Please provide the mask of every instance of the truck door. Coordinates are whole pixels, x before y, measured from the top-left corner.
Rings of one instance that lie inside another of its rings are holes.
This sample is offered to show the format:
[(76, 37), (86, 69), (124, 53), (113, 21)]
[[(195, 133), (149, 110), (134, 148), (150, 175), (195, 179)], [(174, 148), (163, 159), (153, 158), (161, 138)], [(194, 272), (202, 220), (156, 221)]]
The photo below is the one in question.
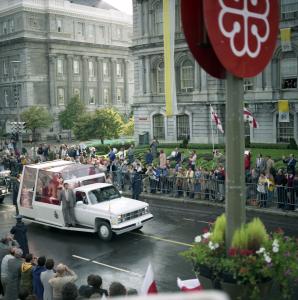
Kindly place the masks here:
[(89, 227), (93, 226), (93, 222), (91, 217), (92, 215), (90, 204), (89, 205), (88, 199), (85, 192), (80, 191), (76, 191), (75, 193), (76, 199), (75, 214), (75, 218), (78, 225), (88, 226)]

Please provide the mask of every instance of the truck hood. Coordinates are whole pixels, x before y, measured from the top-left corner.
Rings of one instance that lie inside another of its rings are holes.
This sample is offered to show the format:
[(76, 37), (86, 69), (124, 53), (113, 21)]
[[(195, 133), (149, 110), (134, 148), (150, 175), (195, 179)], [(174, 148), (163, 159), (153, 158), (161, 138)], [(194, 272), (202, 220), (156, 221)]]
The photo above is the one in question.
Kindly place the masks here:
[(148, 204), (144, 202), (124, 197), (120, 197), (122, 198), (119, 198), (104, 202), (92, 205), (93, 209), (98, 209), (108, 211), (110, 210), (111, 213), (117, 215), (129, 213), (143, 208), (148, 206)]

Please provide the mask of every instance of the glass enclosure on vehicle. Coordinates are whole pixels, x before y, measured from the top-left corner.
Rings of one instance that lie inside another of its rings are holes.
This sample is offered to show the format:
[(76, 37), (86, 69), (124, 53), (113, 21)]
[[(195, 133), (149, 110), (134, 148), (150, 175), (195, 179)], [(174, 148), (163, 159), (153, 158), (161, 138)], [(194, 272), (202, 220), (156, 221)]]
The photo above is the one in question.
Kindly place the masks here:
[[(63, 186), (64, 181), (70, 181), (69, 186), (73, 189), (81, 185), (83, 185), (100, 182), (104, 182), (104, 175), (99, 178), (93, 178), (95, 175), (100, 173), (99, 169), (92, 165), (83, 165), (65, 161), (54, 161), (41, 164), (25, 166), (23, 174), (23, 182), (21, 188), (21, 192), (20, 205), (27, 208), (32, 208), (32, 203), (35, 186), (36, 184), (35, 201), (44, 203), (48, 203), (56, 205), (60, 205), (59, 196)], [(83, 181), (79, 181), (81, 177)]]
[(27, 208), (32, 208), (32, 204), (34, 191), (35, 185), (36, 175), (38, 170), (35, 168), (31, 168), (27, 166), (24, 166), (22, 182), (21, 189), (20, 202), (20, 206)]

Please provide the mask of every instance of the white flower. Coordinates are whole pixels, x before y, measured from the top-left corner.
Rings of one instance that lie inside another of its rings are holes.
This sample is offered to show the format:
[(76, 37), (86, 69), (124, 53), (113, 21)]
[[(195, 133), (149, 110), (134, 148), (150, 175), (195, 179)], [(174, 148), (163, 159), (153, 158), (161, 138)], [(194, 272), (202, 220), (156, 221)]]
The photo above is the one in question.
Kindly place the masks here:
[(275, 253), (279, 252), (279, 247), (277, 246), (273, 246), (272, 251)]
[(218, 243), (214, 243), (211, 241), (209, 241), (208, 246), (211, 250), (214, 250), (218, 248), (219, 246), (219, 244)]
[(203, 238), (206, 239), (208, 239), (210, 237), (211, 233), (209, 232), (207, 232), (203, 234)]
[(274, 239), (273, 243), (272, 244), (273, 247), (279, 247), (279, 243), (277, 239)]
[(196, 236), (194, 240), (196, 244), (197, 243), (199, 243), (203, 240), (202, 239), (201, 235), (197, 235), (199, 236)]
[(271, 259), (269, 255), (265, 253), (264, 256), (264, 258), (267, 263), (271, 263)]
[(261, 254), (265, 252), (265, 248), (261, 247), (263, 248), (261, 248), (257, 251), (256, 252), (257, 254)]

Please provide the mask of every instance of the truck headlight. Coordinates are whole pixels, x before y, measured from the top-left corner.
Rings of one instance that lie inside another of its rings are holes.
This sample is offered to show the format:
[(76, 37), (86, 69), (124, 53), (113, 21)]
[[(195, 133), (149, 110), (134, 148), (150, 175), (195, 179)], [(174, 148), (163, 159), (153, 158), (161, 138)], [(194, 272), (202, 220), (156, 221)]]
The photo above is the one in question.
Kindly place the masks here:
[(144, 209), (144, 214), (148, 214), (149, 212), (149, 206), (146, 206)]
[(111, 223), (112, 225), (116, 225), (120, 223), (119, 220), (119, 216), (117, 217), (112, 217), (111, 219)]

